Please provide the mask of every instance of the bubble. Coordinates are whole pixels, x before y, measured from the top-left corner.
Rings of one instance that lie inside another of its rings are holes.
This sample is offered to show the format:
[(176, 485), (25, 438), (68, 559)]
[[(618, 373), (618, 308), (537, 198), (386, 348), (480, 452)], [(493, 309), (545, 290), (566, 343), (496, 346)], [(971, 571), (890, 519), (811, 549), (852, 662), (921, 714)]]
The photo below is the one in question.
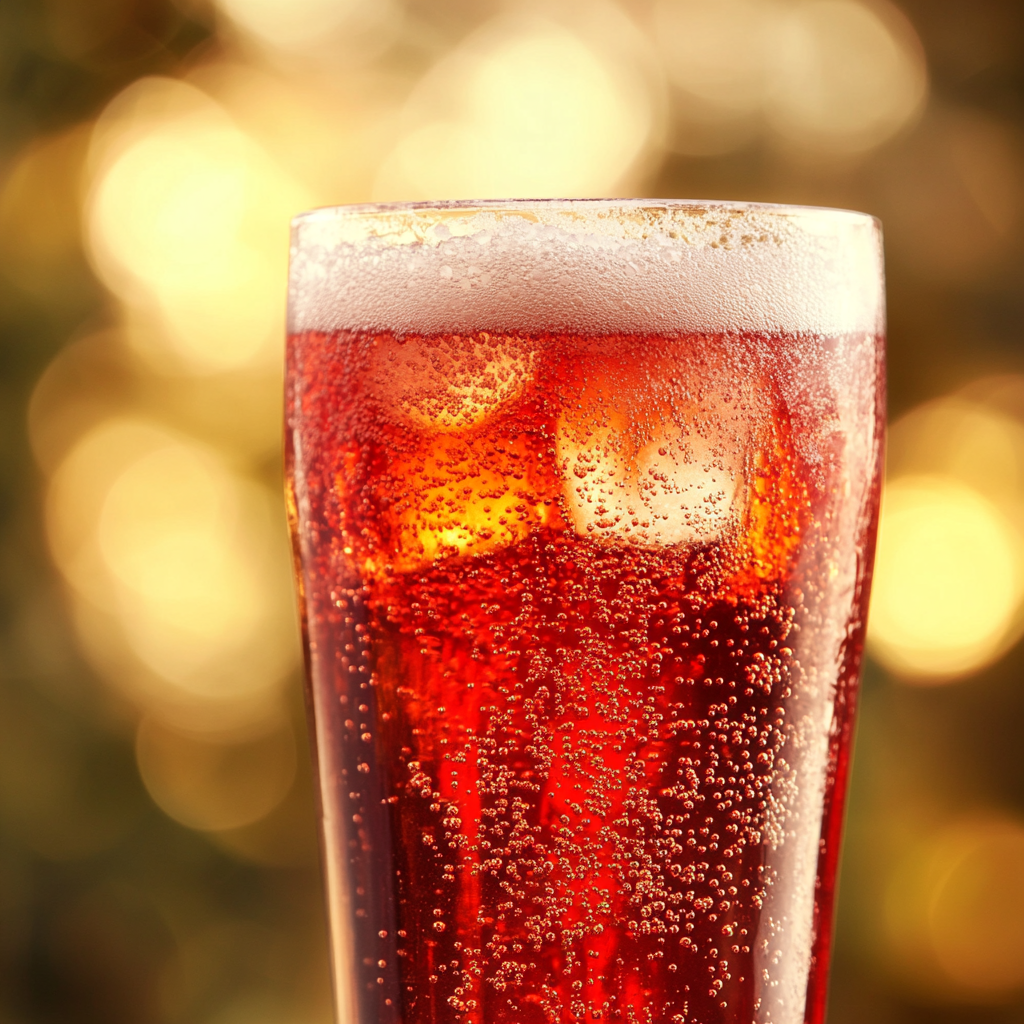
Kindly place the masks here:
[(556, 457), (564, 479), (563, 497), (578, 533), (664, 547), (710, 541), (721, 537), (736, 520), (736, 509), (743, 495), (743, 470), (750, 430), (738, 399), (723, 392), (692, 396), (647, 394), (650, 379), (672, 379), (666, 364), (684, 361), (690, 353), (681, 344), (678, 351), (660, 355), (629, 375), (614, 366), (600, 368), (588, 381), (579, 401), (568, 402), (556, 428)]
[(371, 392), (387, 411), (416, 426), (447, 430), (471, 427), (484, 421), (521, 393), (531, 376), (535, 355), (527, 339), (481, 332), (466, 336), (456, 335), (444, 340), (385, 336), (376, 339), (371, 364)]

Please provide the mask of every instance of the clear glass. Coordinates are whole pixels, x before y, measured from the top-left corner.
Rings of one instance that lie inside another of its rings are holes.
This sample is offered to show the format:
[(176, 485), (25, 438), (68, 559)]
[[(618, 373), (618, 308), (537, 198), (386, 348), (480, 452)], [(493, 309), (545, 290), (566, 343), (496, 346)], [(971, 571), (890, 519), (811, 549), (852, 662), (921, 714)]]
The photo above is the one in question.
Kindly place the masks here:
[(336, 208), (304, 214), (293, 223), (287, 387), (288, 494), (306, 646), (338, 1020), (355, 1024), (538, 1024), (560, 1022), (817, 1024), (823, 1019), (835, 872), (874, 541), (883, 419), (884, 310), (880, 226), (871, 217), (844, 211), (684, 201), (530, 201)]

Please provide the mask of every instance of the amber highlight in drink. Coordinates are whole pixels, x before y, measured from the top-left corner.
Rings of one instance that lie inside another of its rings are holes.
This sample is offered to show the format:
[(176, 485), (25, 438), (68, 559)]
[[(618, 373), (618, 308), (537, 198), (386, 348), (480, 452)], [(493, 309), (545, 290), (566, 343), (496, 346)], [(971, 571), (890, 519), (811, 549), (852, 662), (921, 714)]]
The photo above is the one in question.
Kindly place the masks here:
[(881, 420), (881, 342), (878, 332), (497, 330), (487, 329), (432, 332), (386, 329), (302, 329), (290, 336), (288, 376), (289, 485), (315, 726), (332, 939), (340, 1010), (356, 1021), (413, 1024), (748, 1024), (822, 1021), (839, 830), (873, 543)]

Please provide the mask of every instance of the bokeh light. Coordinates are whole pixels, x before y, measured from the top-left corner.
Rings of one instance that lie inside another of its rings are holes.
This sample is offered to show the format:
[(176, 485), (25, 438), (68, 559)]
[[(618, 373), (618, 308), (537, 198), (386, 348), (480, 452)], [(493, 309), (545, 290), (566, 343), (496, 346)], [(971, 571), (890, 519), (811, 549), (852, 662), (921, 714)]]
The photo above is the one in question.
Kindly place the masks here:
[(315, 205), (365, 201), (369, 195), (378, 165), (391, 141), (389, 135), (396, 111), (409, 87), (406, 78), (396, 72), (384, 74), (380, 89), (355, 101), (346, 90), (318, 75), (289, 73), (276, 68), (233, 59), (218, 59), (198, 66), (187, 79), (226, 110), (237, 125), (308, 191)]
[(913, 473), (939, 474), (951, 476), (974, 488), (997, 503), (1012, 520), (1016, 520), (1018, 507), (1024, 504), (1024, 423), (1013, 414), (1001, 408), (995, 399), (999, 396), (1010, 398), (1024, 386), (1024, 377), (1007, 376), (979, 380), (960, 392), (916, 407), (892, 425), (889, 432), (887, 457), (889, 475), (894, 478)]
[(158, 317), (172, 350), (196, 370), (217, 371), (276, 361), (284, 322), (283, 276), (286, 270), (287, 224), (292, 215), (312, 204), (312, 197), (231, 121), (225, 111), (198, 89), (169, 79), (141, 79), (115, 100), (95, 129), (92, 157), (92, 182), (86, 213), (86, 234), (90, 255), (104, 282), (129, 305), (147, 307)]
[(202, 663), (210, 644), (232, 647), (247, 639), (265, 612), (247, 551), (234, 543), (243, 500), (238, 483), (230, 480), (196, 451), (178, 443), (154, 450), (129, 464), (114, 481), (103, 502), (97, 527), (97, 542), (106, 566), (126, 593), (126, 603), (138, 603), (148, 609), (135, 644), (145, 660), (175, 679), (194, 671), (196, 661)]
[[(1015, 642), (1024, 626), (1021, 606), (1024, 589), (1024, 424), (993, 405), (959, 394), (920, 405), (894, 424), (890, 432), (887, 485), (883, 498), (868, 637), (874, 656), (899, 676), (921, 683), (953, 680), (989, 664)], [(1004, 392), (1014, 380), (1006, 377), (999, 382)]]
[(936, 680), (956, 677), (987, 663), (1013, 639), (1024, 586), (1024, 550), (1019, 536), (994, 505), (978, 492), (949, 477), (905, 477), (889, 483), (883, 500), (870, 619), (871, 640), (876, 656), (897, 673)]
[[(442, 58), (420, 82), (406, 106), (405, 119), (409, 127), (383, 163), (374, 188), (375, 199), (578, 195), (591, 196), (614, 192), (641, 157), (655, 125), (656, 111), (647, 76), (622, 53), (615, 62), (593, 40), (546, 19), (505, 15), (487, 25)], [(629, 23), (623, 29), (629, 42)]]
[(351, 16), (353, 8), (359, 6), (359, 0), (251, 0), (220, 0), (220, 8), (237, 24), (267, 43), (286, 48), (302, 48), (337, 30)]
[(48, 498), (48, 533), (55, 559), (76, 592), (79, 623), (87, 648), (99, 666), (155, 715), (213, 730), (239, 727), (270, 712), (280, 685), (295, 663), (285, 541), (273, 501), (261, 486), (232, 473), (213, 451), (151, 423), (115, 418), (95, 427), (71, 450), (54, 473)]
[(767, 66), (768, 37), (778, 14), (777, 5), (763, 0), (723, 0), (719, 2), (704, 0), (659, 0), (653, 10), (653, 28), (670, 82), (685, 93), (707, 105), (710, 115), (728, 118), (748, 116), (760, 111), (764, 102)]
[(902, 862), (895, 865), (886, 897), (886, 943), (891, 969), (902, 981), (927, 992), (931, 1001), (978, 1002), (1003, 1001), (1024, 985), (1024, 823), (1009, 815), (989, 815), (951, 821), (910, 849)]
[(295, 778), (296, 752), (290, 723), (285, 722), (282, 728), (238, 742), (227, 744), (169, 729), (148, 718), (140, 723), (136, 736), (136, 755), (142, 779), (151, 797), (172, 818), (190, 827), (210, 831), (233, 829), (252, 824), (267, 816), (286, 796)]
[(865, 4), (850, 0), (813, 0), (790, 7), (774, 28), (768, 109), (769, 122), (784, 138), (811, 148), (837, 154), (863, 152), (883, 142), (909, 122), (921, 109), (928, 89), (924, 61), (915, 33), (903, 15), (890, 4)]
[(345, 46), (346, 53), (365, 61), (391, 40), (400, 23), (402, 10), (394, 0), (217, 0), (218, 6), (234, 27), (268, 49), (302, 55), (333, 50), (349, 41), (346, 36), (355, 36), (359, 46)]
[(921, 46), (911, 25), (893, 5), (852, 0), (812, 0), (794, 5), (768, 0), (660, 0), (653, 8), (652, 29), (675, 93), (678, 122), (671, 141), (675, 151), (696, 156), (725, 153), (750, 141), (768, 127), (786, 148), (797, 146), (797, 152), (849, 157), (876, 147), (912, 122), (920, 112), (927, 96), (927, 75)]

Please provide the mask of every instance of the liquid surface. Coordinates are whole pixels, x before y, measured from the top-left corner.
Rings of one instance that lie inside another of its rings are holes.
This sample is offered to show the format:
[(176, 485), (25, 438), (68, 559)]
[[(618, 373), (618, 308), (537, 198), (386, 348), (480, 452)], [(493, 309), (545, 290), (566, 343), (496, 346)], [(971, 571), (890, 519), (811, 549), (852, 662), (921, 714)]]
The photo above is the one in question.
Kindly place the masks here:
[(513, 337), (484, 334), (431, 337), (306, 332), (291, 338), (289, 377), (290, 473), (317, 739), (339, 1001), (361, 1021), (462, 1024), (796, 1022), (821, 1020), (840, 809), (877, 495), (877, 341), (871, 337)]

